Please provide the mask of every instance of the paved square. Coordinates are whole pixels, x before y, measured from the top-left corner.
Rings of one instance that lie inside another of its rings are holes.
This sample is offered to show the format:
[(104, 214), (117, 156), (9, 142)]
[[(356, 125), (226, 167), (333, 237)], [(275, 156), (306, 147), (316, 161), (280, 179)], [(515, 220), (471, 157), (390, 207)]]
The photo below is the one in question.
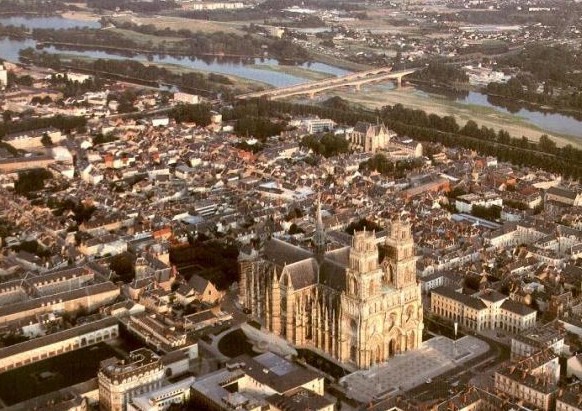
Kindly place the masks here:
[(362, 402), (369, 402), (375, 399), (380, 399), (395, 394), (399, 391), (405, 391), (424, 383), (427, 379), (436, 377), (488, 351), (490, 346), (483, 341), (471, 336), (464, 336), (455, 342), (447, 337), (437, 336), (423, 343), (422, 348), (395, 356), (386, 363), (367, 370), (357, 371), (341, 379), (340, 383), (346, 387), (348, 396)]

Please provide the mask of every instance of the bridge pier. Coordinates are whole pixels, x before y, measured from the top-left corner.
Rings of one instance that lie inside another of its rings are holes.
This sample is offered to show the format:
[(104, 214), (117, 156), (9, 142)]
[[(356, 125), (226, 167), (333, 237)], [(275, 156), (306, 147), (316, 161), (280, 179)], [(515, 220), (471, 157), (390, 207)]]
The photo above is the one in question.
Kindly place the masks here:
[(402, 76), (398, 76), (397, 78), (396, 76), (396, 84), (397, 88), (400, 88), (402, 85)]

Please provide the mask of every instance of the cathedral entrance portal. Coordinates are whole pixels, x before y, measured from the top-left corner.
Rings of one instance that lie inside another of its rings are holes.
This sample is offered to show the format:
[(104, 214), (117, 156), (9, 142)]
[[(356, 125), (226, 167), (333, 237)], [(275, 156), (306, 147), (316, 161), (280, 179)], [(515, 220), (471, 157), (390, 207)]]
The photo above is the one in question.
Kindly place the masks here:
[(384, 357), (384, 353), (382, 341), (376, 338), (372, 341), (370, 345), (369, 358), (369, 366), (377, 365), (385, 361)]
[(395, 339), (391, 339), (388, 344), (388, 357), (391, 357), (395, 355), (396, 353), (396, 343)]

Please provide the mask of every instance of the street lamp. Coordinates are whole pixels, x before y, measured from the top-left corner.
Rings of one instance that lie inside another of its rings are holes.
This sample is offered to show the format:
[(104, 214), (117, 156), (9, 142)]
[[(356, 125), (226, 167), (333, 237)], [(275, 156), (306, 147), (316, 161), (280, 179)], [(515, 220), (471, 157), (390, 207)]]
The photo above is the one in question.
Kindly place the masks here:
[(454, 360), (456, 357), (456, 343), (458, 327), (458, 323), (456, 320), (454, 323), (454, 335), (453, 348), (453, 352)]

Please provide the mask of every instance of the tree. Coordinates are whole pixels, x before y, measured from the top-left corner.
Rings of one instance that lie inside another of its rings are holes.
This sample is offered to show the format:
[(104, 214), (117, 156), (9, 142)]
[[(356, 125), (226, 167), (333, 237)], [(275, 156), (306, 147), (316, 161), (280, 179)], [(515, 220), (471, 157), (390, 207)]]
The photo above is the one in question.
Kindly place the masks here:
[(134, 265), (135, 259), (131, 254), (127, 253), (123, 253), (112, 257), (109, 264), (109, 268), (116, 273), (116, 275), (120, 277), (123, 282), (128, 283), (134, 279), (135, 275), (135, 269)]
[(2, 118), (5, 123), (10, 122), (12, 119), (13, 112), (9, 110), (4, 110), (2, 114)]
[(350, 234), (353, 235), (355, 231), (361, 231), (365, 229), (369, 231), (378, 230), (382, 228), (377, 224), (364, 218), (356, 222), (352, 222), (346, 227), (345, 232)]
[(495, 205), (488, 207), (483, 206), (473, 205), (470, 213), (476, 217), (492, 220), (496, 220), (500, 218), (501, 207)]
[(286, 221), (289, 221), (298, 218), (302, 218), (303, 216), (303, 214), (300, 208), (297, 207), (293, 207), (288, 213), (285, 218)]
[(305, 233), (305, 232), (301, 227), (297, 226), (298, 225), (294, 223), (290, 226), (289, 230), (289, 234), (292, 235), (298, 234)]
[(202, 127), (208, 126), (211, 122), (211, 106), (204, 104), (180, 104), (169, 112), (169, 116), (179, 123), (184, 122), (193, 122)]
[(545, 134), (543, 134), (540, 138), (538, 144), (540, 151), (547, 153), (555, 153), (557, 150), (556, 143), (552, 140)]
[(307, 135), (301, 141), (301, 146), (310, 148), (314, 153), (325, 156), (326, 158), (349, 152), (349, 143), (345, 137), (331, 133), (327, 133), (322, 136)]
[(53, 145), (53, 144), (51, 137), (46, 132), (42, 134), (41, 143), (44, 145), (42, 146), (49, 147)]
[(17, 181), (15, 184), (15, 189), (16, 193), (24, 195), (28, 194), (32, 192), (40, 190), (44, 188), (44, 184), (45, 180), (52, 178), (52, 174), (47, 170), (43, 169), (33, 169), (31, 170), (19, 172)]

